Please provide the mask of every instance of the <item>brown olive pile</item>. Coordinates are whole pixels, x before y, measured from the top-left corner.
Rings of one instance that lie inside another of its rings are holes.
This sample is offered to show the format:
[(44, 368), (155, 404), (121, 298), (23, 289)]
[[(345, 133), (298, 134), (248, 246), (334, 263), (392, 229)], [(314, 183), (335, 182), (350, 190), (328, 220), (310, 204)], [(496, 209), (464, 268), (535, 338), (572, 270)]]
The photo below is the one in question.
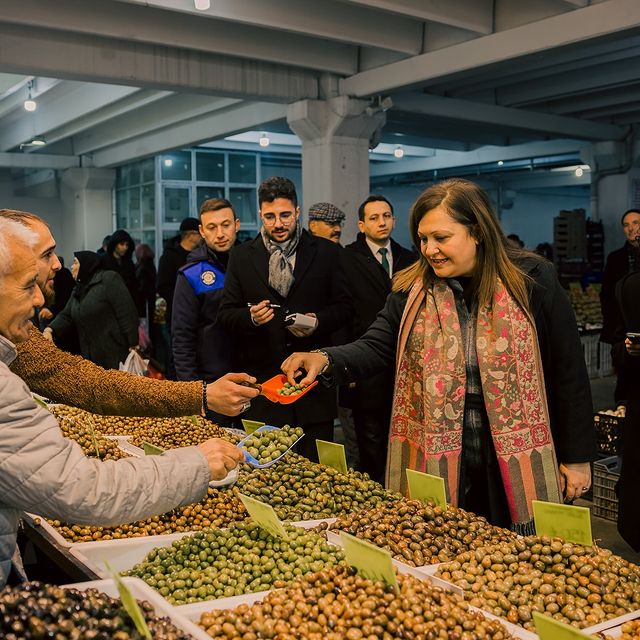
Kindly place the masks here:
[(621, 634), (617, 640), (640, 640), (640, 620), (638, 619), (621, 624)]
[(141, 447), (144, 441), (165, 449), (169, 449), (196, 445), (210, 438), (222, 438), (236, 443), (238, 438), (211, 422), (199, 416), (192, 416), (176, 418), (129, 417), (105, 416), (90, 413), (77, 408), (59, 405), (51, 408), (52, 413), (57, 417), (59, 421), (72, 419), (79, 427), (88, 427), (89, 423), (93, 424), (97, 433), (104, 435), (128, 435), (132, 444)]
[(370, 479), (368, 475), (350, 470), (347, 474), (343, 474), (330, 467), (313, 463), (301, 456), (290, 452), (284, 459), (265, 469), (251, 469), (246, 466), (241, 470), (234, 490), (258, 499), (271, 505), (280, 519), (287, 520), (304, 520), (333, 517), (363, 509), (371, 509), (383, 501), (396, 500), (399, 496), (386, 491), (381, 485)]
[(82, 421), (70, 416), (62, 416), (58, 418), (61, 430), (64, 436), (69, 439), (73, 440), (79, 444), (87, 456), (94, 457), (104, 460), (116, 460), (127, 456), (119, 449), (117, 441), (104, 438), (97, 430), (92, 430), (92, 425), (87, 421)]
[(470, 603), (534, 631), (531, 612), (538, 611), (579, 628), (584, 628), (640, 608), (640, 568), (604, 549), (568, 543), (556, 538), (530, 536), (510, 542), (466, 552), (439, 568), (437, 575), (454, 583), (465, 590)]
[[(49, 638), (57, 640), (73, 639), (92, 640), (137, 640), (142, 638), (119, 601), (93, 589), (83, 592), (33, 582), (14, 587), (7, 587), (0, 591), (0, 636), (5, 640), (25, 640)], [(169, 619), (157, 617), (151, 605), (146, 602), (139, 602), (152, 637), (157, 640), (188, 640), (191, 636), (177, 629)]]
[(199, 624), (214, 638), (252, 639), (267, 638), (317, 640), (391, 640), (395, 639), (504, 640), (513, 638), (499, 621), (488, 619), (478, 612), (471, 611), (463, 599), (410, 576), (398, 575), (399, 594), (381, 584), (354, 575), (354, 569), (337, 566), (299, 578), (291, 587), (269, 593), (263, 602), (250, 606), (242, 605), (234, 610), (218, 610), (203, 614)]
[(343, 561), (343, 553), (339, 548), (329, 544), (323, 536), (307, 530), (285, 525), (288, 538), (273, 537), (250, 520), (229, 528), (204, 531), (173, 542), (171, 547), (164, 547), (152, 550), (143, 561), (131, 569), (127, 574), (140, 577), (173, 604), (179, 605), (283, 587), (292, 582), (296, 577)]
[(444, 509), (415, 500), (403, 500), (397, 503), (385, 503), (369, 511), (362, 511), (340, 517), (331, 525), (331, 529), (345, 531), (389, 551), (393, 557), (412, 566), (422, 566), (450, 560), (463, 551), (490, 544), (513, 540), (516, 534), (508, 530), (490, 525), (484, 518), (455, 507)]
[(62, 523), (56, 520), (49, 520), (49, 523), (56, 527), (63, 537), (75, 543), (136, 537), (202, 530), (214, 527), (223, 527), (246, 518), (247, 514), (243, 505), (231, 492), (209, 488), (207, 496), (197, 503), (175, 509), (159, 516), (155, 516), (142, 521), (108, 527), (100, 527)]

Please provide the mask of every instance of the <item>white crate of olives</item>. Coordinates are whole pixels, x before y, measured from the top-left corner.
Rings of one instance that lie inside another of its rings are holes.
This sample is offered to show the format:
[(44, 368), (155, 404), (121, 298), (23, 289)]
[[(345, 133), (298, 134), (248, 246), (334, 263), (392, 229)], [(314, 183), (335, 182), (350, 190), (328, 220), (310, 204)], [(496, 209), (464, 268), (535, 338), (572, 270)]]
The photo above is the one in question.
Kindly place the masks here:
[[(622, 627), (624, 623), (635, 621), (640, 622), (640, 610), (638, 610), (593, 626), (588, 628), (584, 629), (584, 633), (588, 635), (594, 635), (597, 637), (604, 637), (605, 635), (612, 638), (619, 638), (622, 634)], [(603, 634), (601, 636), (597, 634)]]
[(22, 518), (27, 521), (35, 528), (40, 528), (50, 536), (57, 545), (63, 548), (69, 548), (74, 543), (62, 536), (56, 528), (49, 524), (45, 517), (30, 513), (24, 512)]
[[(133, 577), (123, 577), (123, 581), (136, 600), (149, 602), (153, 607), (157, 616), (169, 618), (176, 628), (190, 635), (197, 640), (212, 640), (208, 634), (180, 612), (141, 580)], [(86, 591), (90, 589), (95, 589), (113, 598), (120, 598), (114, 579), (104, 579), (106, 580), (93, 581), (63, 585), (63, 588), (76, 589), (80, 591)]]

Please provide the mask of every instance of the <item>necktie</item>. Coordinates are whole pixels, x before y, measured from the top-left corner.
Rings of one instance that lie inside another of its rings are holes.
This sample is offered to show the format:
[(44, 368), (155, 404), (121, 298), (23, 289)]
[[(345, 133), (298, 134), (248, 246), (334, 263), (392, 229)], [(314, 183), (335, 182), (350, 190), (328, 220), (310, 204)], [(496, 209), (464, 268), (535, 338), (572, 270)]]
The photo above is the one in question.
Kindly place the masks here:
[(380, 248), (378, 251), (381, 257), (381, 262), (382, 266), (388, 275), (390, 275), (390, 266), (387, 257), (388, 248)]

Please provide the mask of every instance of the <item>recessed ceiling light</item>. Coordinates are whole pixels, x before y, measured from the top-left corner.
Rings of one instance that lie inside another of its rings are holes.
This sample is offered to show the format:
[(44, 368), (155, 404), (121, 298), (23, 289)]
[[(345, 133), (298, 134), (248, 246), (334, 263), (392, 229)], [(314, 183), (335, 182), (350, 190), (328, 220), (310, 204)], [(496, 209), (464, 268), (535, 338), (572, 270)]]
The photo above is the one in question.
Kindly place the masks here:
[(504, 165), (504, 161), (500, 160), (497, 162), (498, 166), (502, 166)]
[(204, 11), (208, 10), (210, 8), (211, 4), (210, 0), (194, 0), (195, 9), (197, 10)]

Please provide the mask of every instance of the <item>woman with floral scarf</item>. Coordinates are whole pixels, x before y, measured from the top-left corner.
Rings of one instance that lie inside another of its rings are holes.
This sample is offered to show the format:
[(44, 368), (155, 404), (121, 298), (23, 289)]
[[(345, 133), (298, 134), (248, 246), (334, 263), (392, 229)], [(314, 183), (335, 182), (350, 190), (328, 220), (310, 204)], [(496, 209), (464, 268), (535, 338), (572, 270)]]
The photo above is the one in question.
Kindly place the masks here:
[(596, 449), (589, 381), (573, 311), (550, 263), (507, 242), (486, 193), (470, 180), (452, 179), (430, 186), (413, 205), (410, 217), (410, 233), (421, 254), (419, 262), (394, 276), (393, 291), (381, 313), (365, 335), (353, 343), (312, 354), (292, 354), (281, 367), (291, 379), (306, 369), (302, 384), (310, 383), (321, 371), (327, 380), (338, 385), (371, 375), (386, 367), (395, 367), (394, 405), (390, 429), (386, 476), (388, 488), (407, 493), (406, 469), (413, 469), (444, 477), (448, 502), (487, 517), (490, 522), (526, 533), (533, 532), (532, 500), (570, 501), (584, 494), (591, 485), (590, 465)]

